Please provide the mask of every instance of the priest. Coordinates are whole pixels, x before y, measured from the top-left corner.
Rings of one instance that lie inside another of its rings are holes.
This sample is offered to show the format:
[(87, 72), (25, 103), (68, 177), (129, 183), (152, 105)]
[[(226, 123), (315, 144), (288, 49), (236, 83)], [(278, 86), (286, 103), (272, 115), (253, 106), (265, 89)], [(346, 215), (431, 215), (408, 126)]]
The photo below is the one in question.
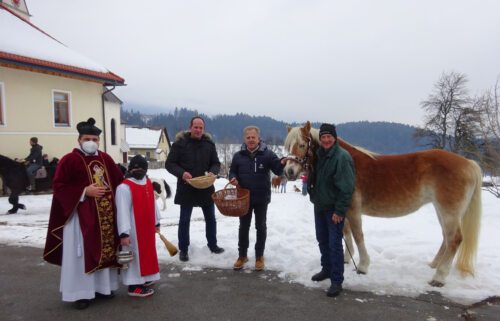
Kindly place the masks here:
[(123, 174), (108, 154), (98, 150), (101, 130), (95, 126), (95, 120), (91, 118), (77, 124), (78, 136), (78, 147), (62, 158), (58, 164), (53, 181), (53, 196), (46, 242), (44, 252), (44, 259), (50, 263), (61, 266), (61, 276), (60, 289), (63, 301), (74, 302), (77, 309), (85, 309), (96, 296), (111, 297), (118, 286), (116, 252), (119, 242), (116, 226), (115, 191), (123, 179)]

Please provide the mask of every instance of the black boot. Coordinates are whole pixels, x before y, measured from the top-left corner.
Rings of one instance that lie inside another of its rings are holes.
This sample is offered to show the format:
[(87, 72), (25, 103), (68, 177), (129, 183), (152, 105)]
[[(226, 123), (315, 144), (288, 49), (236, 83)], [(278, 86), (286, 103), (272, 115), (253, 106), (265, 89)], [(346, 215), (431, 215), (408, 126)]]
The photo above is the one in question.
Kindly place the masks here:
[(182, 251), (182, 249), (179, 253), (179, 257), (180, 261), (185, 262), (189, 261), (189, 256), (187, 251)]
[(220, 254), (224, 252), (224, 249), (220, 247), (216, 246), (210, 249), (211, 252), (216, 254)]
[(329, 278), (330, 276), (328, 272), (324, 270), (321, 270), (321, 271), (313, 275), (311, 279), (313, 281), (319, 282), (325, 280)]
[(75, 302), (75, 308), (79, 310), (82, 310), (88, 308), (90, 304), (90, 300), (88, 299), (80, 299)]
[(342, 285), (334, 284), (332, 284), (328, 290), (327, 292), (327, 296), (330, 297), (335, 297), (339, 295), (341, 293), (342, 289)]

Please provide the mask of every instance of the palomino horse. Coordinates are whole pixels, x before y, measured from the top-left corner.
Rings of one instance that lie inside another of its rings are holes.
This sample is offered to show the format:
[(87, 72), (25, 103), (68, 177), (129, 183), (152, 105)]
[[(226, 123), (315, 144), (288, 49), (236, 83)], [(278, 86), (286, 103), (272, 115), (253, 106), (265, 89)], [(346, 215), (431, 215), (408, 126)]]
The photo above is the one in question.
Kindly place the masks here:
[(273, 176), (271, 180), (272, 187), (275, 192), (278, 192), (281, 182), (281, 176)]
[[(356, 183), (351, 207), (347, 214), (348, 222), (358, 248), (360, 258), (358, 272), (367, 273), (370, 260), (364, 242), (361, 219), (361, 213), (375, 217), (400, 217), (414, 212), (427, 203), (433, 203), (442, 231), (443, 241), (439, 250), (430, 265), (436, 272), (429, 284), (433, 286), (443, 286), (448, 275), (457, 250), (458, 254), (456, 265), (461, 272), (473, 275), (478, 242), (481, 214), (481, 186), (482, 176), (480, 167), (473, 161), (443, 150), (431, 150), (399, 155), (377, 155), (349, 144), (339, 138), (339, 144), (350, 153), (354, 161), (356, 173)], [(291, 155), (285, 167), (285, 174), (291, 179), (296, 179), (307, 164), (314, 171), (314, 157), (319, 144), (319, 130), (313, 129), (308, 121), (303, 127), (289, 128), (284, 147)]]

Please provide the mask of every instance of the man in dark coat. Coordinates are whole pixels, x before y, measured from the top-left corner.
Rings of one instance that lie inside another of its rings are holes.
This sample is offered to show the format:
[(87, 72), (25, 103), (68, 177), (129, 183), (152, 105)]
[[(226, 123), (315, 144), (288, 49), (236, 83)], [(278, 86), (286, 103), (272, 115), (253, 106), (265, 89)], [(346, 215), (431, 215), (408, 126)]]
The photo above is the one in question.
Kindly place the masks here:
[(178, 178), (175, 198), (174, 203), (180, 205), (180, 216), (178, 234), (180, 254), (179, 255), (180, 260), (185, 262), (189, 260), (188, 249), (190, 242), (189, 232), (190, 222), (193, 207), (197, 206), (201, 207), (205, 218), (206, 228), (206, 236), (209, 249), (214, 253), (218, 254), (224, 252), (223, 248), (218, 247), (216, 235), (216, 224), (214, 203), (211, 197), (215, 190), (213, 186), (203, 189), (197, 189), (188, 184), (186, 181), (192, 178), (207, 175), (218, 175), (220, 168), (220, 164), (214, 143), (208, 134), (205, 133), (205, 122), (201, 117), (197, 116), (191, 119), (189, 131), (180, 132), (176, 135), (176, 139), (167, 158), (166, 165), (166, 170)]
[(240, 151), (233, 156), (229, 174), (229, 178), (231, 183), (250, 190), (250, 207), (248, 213), (240, 218), (238, 249), (239, 247), (239, 256), (237, 260), (233, 265), (233, 269), (240, 270), (248, 260), (247, 256), (247, 252), (249, 245), (249, 230), (252, 218), (252, 211), (255, 215), (256, 238), (255, 251), (256, 259), (255, 270), (261, 271), (264, 267), (264, 252), (267, 233), (266, 218), (268, 205), (271, 199), (271, 190), (270, 171), (277, 175), (282, 175), (284, 165), (276, 155), (275, 153), (268, 149), (266, 145), (260, 141), (260, 131), (258, 127), (254, 126), (249, 126), (244, 129), (244, 143)]
[(30, 183), (30, 187), (27, 189), (34, 190), (35, 188), (35, 178), (37, 170), (41, 168), (43, 164), (42, 149), (44, 148), (38, 144), (38, 137), (31, 137), (29, 143), (31, 147), (30, 153), (24, 160), (27, 165), (26, 170)]
[(351, 205), (355, 184), (355, 172), (353, 160), (350, 154), (338, 144), (335, 126), (331, 124), (322, 124), (319, 131), (320, 145), (316, 155), (316, 163), (308, 183), (310, 198), (314, 206), (316, 236), (321, 254), (321, 271), (312, 276), (312, 281), (322, 281), (330, 278), (331, 285), (327, 293), (331, 298), (341, 294), (344, 277), (344, 267), (342, 242), (344, 219)]

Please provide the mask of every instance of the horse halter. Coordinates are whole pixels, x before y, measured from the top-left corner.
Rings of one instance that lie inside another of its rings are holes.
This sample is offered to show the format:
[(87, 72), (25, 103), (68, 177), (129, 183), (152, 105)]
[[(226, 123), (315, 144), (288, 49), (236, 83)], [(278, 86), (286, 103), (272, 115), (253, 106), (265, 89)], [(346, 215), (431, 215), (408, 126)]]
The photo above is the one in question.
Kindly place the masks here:
[(307, 171), (308, 171), (310, 166), (309, 161), (309, 159), (311, 155), (311, 143), (312, 139), (310, 135), (308, 136), (302, 136), (307, 143), (306, 151), (303, 158), (301, 158), (295, 155), (289, 155), (285, 157), (284, 158), (284, 159), (293, 161), (298, 163)]

